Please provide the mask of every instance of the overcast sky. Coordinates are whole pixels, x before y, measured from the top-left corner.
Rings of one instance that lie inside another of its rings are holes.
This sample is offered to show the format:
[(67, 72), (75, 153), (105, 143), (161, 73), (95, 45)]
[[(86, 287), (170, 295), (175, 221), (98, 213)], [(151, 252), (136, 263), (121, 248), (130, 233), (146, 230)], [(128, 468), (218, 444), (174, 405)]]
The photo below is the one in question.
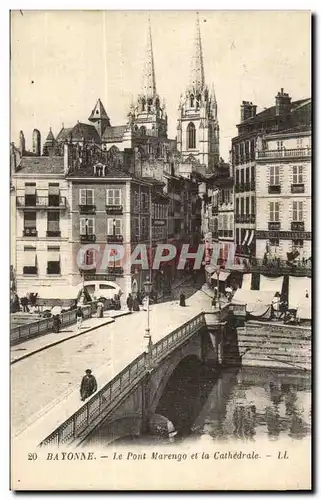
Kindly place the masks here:
[[(34, 11), (16, 11), (12, 13), (11, 76), (11, 139), (17, 143), (20, 129), (24, 131), (27, 149), (32, 149), (31, 138), (33, 128), (39, 128), (44, 141), (50, 126), (56, 136), (64, 122), (65, 127), (72, 126), (79, 120), (86, 122), (99, 96), (114, 126), (125, 123), (131, 99), (136, 97), (141, 88), (143, 64), (145, 53), (148, 13), (141, 11)], [(241, 100), (250, 100), (258, 106), (258, 112), (274, 104), (274, 97), (282, 86), (294, 100), (310, 96), (310, 12), (295, 11), (200, 11), (200, 19), (206, 84), (215, 84), (218, 107), (221, 155), (227, 161), (231, 138), (236, 134), (236, 125), (239, 121)], [(180, 95), (187, 86), (195, 26), (195, 11), (151, 11), (151, 20), (157, 91), (166, 100), (169, 123), (169, 138), (176, 138), (177, 110)]]

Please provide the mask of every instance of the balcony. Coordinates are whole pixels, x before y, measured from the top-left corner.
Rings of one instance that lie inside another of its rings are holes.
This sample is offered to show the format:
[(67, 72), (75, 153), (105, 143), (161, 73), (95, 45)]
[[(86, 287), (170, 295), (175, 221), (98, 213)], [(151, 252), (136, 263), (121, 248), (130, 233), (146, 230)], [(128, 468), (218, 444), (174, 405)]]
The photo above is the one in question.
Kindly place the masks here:
[(268, 222), (268, 230), (273, 231), (273, 230), (278, 231), (279, 231), (281, 227), (280, 222), (279, 222), (271, 221), (273, 222)]
[(296, 222), (291, 222), (291, 231), (305, 231), (305, 226), (303, 221), (294, 221)]
[(82, 205), (79, 205), (79, 208), (80, 214), (92, 214), (96, 212), (96, 206), (91, 204), (86, 204)]
[(281, 192), (281, 186), (279, 185), (269, 185), (268, 188), (268, 193), (271, 194), (280, 194)]
[(301, 184), (292, 184), (291, 187), (291, 193), (293, 194), (300, 193), (304, 193), (305, 189), (305, 187), (303, 183), (299, 183)]
[(37, 237), (38, 234), (37, 231), (36, 227), (31, 227), (29, 228), (25, 228), (23, 231), (23, 236), (26, 237)]
[(46, 234), (47, 237), (61, 237), (61, 231), (47, 231)]
[(123, 243), (123, 235), (119, 235), (120, 234), (116, 235), (107, 235), (107, 243), (114, 243), (119, 244)]
[(64, 210), (67, 208), (66, 197), (59, 197), (46, 196), (42, 197), (32, 196), (21, 196), (17, 198), (17, 207), (24, 210)]
[(311, 277), (312, 271), (312, 265), (310, 260), (304, 261), (295, 262), (291, 263), (285, 260), (282, 260), (278, 258), (269, 260), (260, 259), (252, 258), (251, 261), (250, 268), (251, 272), (255, 272), (262, 273), (267, 275), (282, 276), (288, 275), (301, 276), (306, 276)]
[(83, 243), (88, 243), (95, 242), (96, 240), (96, 235), (92, 234), (81, 234), (80, 237), (80, 242)]
[(258, 159), (281, 158), (302, 158), (311, 156), (311, 148), (303, 148), (285, 149), (286, 148), (279, 150), (272, 150), (260, 151), (256, 154)]
[(121, 205), (107, 205), (107, 203), (105, 207), (106, 209), (106, 213), (112, 215), (122, 215), (123, 213), (123, 206)]

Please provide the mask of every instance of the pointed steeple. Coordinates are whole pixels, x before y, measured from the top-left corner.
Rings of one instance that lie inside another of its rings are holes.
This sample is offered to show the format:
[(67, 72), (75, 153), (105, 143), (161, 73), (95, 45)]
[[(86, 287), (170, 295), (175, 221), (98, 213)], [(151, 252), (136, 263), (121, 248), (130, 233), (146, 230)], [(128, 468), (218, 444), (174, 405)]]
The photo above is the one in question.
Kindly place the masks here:
[(151, 27), (150, 18), (148, 18), (148, 26), (147, 41), (145, 58), (145, 62), (143, 70), (142, 93), (144, 96), (152, 98), (156, 96), (156, 85), (154, 65), (152, 42)]
[(105, 120), (110, 121), (105, 109), (100, 99), (101, 98), (99, 98), (88, 120), (94, 122), (98, 121), (99, 120)]
[(191, 63), (190, 82), (190, 87), (197, 90), (201, 91), (203, 89), (205, 81), (204, 76), (204, 70), (202, 49), (200, 28), (199, 19), (198, 13), (197, 12), (195, 33), (194, 46), (193, 53)]

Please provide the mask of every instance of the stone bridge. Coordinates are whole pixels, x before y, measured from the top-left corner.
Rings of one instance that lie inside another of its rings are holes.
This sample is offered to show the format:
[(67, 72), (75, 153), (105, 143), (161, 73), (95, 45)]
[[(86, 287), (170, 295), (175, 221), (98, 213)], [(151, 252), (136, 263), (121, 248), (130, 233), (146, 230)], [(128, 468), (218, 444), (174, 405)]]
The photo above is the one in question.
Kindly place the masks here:
[(103, 441), (104, 445), (129, 436), (137, 436), (149, 430), (150, 426), (157, 420), (157, 407), (169, 381), (175, 371), (184, 364), (203, 363), (218, 366), (222, 363), (222, 344), (224, 336), (225, 320), (228, 308), (224, 308), (220, 311), (208, 313), (202, 312), (169, 334), (151, 347), (148, 352), (143, 353), (130, 363), (126, 368), (95, 394), (74, 414), (70, 417), (41, 442), (39, 446), (58, 446), (71, 444), (75, 447), (90, 443), (98, 443)]

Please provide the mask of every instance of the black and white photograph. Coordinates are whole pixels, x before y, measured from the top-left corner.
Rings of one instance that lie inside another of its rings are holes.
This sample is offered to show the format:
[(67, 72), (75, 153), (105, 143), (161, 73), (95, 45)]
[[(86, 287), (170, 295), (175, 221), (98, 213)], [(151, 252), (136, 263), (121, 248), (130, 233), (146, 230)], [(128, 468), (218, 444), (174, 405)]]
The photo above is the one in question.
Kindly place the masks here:
[(245, 11), (196, 10), (190, 10), (12, 10), (10, 14), (10, 268), (11, 490), (245, 490), (284, 491), (311, 490), (312, 250), (312, 184), (311, 11)]

